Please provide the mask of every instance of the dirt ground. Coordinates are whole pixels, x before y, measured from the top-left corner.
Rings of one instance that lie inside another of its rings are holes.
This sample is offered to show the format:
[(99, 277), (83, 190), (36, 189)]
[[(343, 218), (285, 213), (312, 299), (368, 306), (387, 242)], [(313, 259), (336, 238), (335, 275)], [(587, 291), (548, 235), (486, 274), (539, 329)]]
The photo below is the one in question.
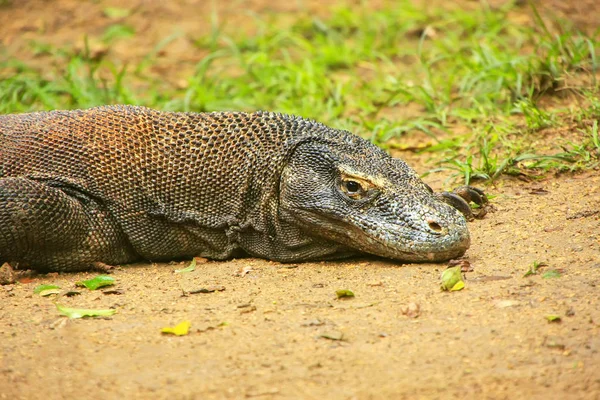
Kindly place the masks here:
[[(0, 399), (140, 398), (201, 399), (240, 398), (281, 399), (423, 399), (450, 398), (495, 399), (600, 399), (600, 172), (592, 171), (583, 174), (552, 177), (532, 183), (506, 177), (489, 189), (496, 211), (470, 225), (473, 243), (466, 255), (472, 266), (464, 291), (449, 293), (439, 291), (439, 277), (446, 264), (402, 264), (374, 258), (290, 265), (254, 259), (199, 263), (194, 273), (174, 274), (181, 264), (139, 264), (115, 269), (118, 294), (84, 291), (79, 296), (59, 298), (62, 305), (80, 308), (115, 308), (118, 312), (110, 318), (69, 320), (59, 316), (52, 299), (33, 294), (33, 288), (46, 282), (70, 290), (77, 281), (98, 275), (90, 273), (37, 276), (30, 282), (0, 287)], [(106, 2), (81, 3), (66, 1), (28, 2), (0, 9), (0, 35), (5, 46), (15, 51), (39, 32), (22, 28), (32, 23), (46, 25), (45, 40), (55, 43), (75, 38), (86, 29), (93, 29)], [(180, 29), (195, 29), (207, 18), (197, 12), (180, 12), (201, 1), (171, 1), (160, 21), (140, 38), (141, 48), (160, 34), (155, 29), (179, 18)], [(243, 4), (259, 13), (293, 14), (301, 2), (273, 8), (254, 0)], [(161, 335), (160, 329), (185, 320), (192, 322), (190, 335), (179, 337)], [(136, 2), (146, 8), (146, 20), (159, 11), (158, 2)], [(222, 284), (226, 290), (182, 296), (183, 293)], [(350, 289), (357, 295), (353, 299), (337, 300), (335, 290)], [(534, 262), (546, 263), (535, 276), (523, 277)], [(426, 179), (438, 190), (445, 176), (436, 173)], [(410, 162), (421, 173), (429, 168), (411, 155)], [(235, 18), (239, 0), (221, 12)], [(542, 277), (554, 269), (561, 277)], [(559, 315), (560, 322), (549, 322), (547, 316)], [(305, 2), (302, 6), (319, 8), (316, 2)], [(130, 56), (134, 58), (143, 51), (135, 48)]]

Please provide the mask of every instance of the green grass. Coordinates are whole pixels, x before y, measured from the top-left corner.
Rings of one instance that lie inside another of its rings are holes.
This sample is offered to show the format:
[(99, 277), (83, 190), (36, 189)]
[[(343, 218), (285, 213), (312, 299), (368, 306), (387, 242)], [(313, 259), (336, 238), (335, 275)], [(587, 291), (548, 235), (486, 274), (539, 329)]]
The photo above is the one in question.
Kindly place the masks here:
[[(167, 37), (137, 65), (118, 64), (103, 56), (94, 55), (87, 44), (80, 53), (68, 48), (53, 48), (41, 42), (31, 44), (31, 54), (44, 55), (55, 62), (42, 71), (10, 57), (0, 63), (0, 113), (60, 108), (80, 108), (113, 103), (139, 104), (167, 110), (197, 111), (266, 109), (313, 118), (333, 126), (354, 131), (380, 145), (393, 148), (419, 130), (430, 137), (430, 147), (423, 149), (434, 161), (433, 169), (443, 169), (467, 183), (474, 179), (494, 180), (504, 174), (526, 173), (533, 176), (550, 171), (580, 170), (599, 167), (598, 125), (589, 122), (600, 117), (599, 85), (597, 81), (599, 40), (566, 27), (554, 34), (535, 11), (532, 25), (513, 21), (511, 14), (526, 12), (509, 5), (495, 11), (484, 5), (475, 11), (420, 9), (403, 0), (375, 12), (366, 3), (357, 7), (336, 9), (326, 20), (303, 14), (288, 25), (253, 17), (253, 36), (229, 28), (217, 13), (212, 15), (210, 34), (193, 39), (198, 51), (206, 54), (180, 88), (170, 85), (151, 72), (154, 56), (176, 36)], [(127, 24), (128, 9), (107, 9), (105, 14), (115, 21), (95, 40), (108, 50), (117, 42), (135, 43), (136, 28)], [(542, 137), (566, 126), (573, 127), (549, 141)]]

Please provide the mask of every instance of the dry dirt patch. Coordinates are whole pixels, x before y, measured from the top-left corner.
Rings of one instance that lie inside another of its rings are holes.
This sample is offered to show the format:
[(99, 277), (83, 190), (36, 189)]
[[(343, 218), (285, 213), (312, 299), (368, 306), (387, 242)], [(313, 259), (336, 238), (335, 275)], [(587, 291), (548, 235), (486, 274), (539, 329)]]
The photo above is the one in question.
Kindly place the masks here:
[[(66, 306), (117, 309), (117, 314), (107, 319), (68, 320), (59, 316), (51, 299), (33, 295), (33, 287), (46, 282), (66, 288), (94, 274), (71, 274), (37, 277), (33, 282), (0, 288), (0, 398), (242, 398), (382, 398), (527, 398), (596, 399), (600, 397), (600, 295), (600, 178), (597, 170), (581, 175), (566, 175), (534, 183), (505, 179), (490, 189), (497, 211), (470, 225), (474, 243), (466, 255), (475, 269), (467, 275), (467, 289), (454, 293), (441, 293), (437, 284), (442, 264), (400, 265), (390, 261), (366, 258), (339, 262), (297, 264), (296, 268), (256, 259), (203, 263), (190, 274), (175, 274), (172, 270), (182, 266), (142, 264), (120, 268), (112, 273), (122, 294), (82, 291), (80, 296), (59, 299)], [(0, 11), (1, 43), (17, 54), (25, 54), (27, 40), (42, 38), (53, 45), (72, 44), (84, 31), (101, 33), (106, 26), (102, 6), (141, 7), (137, 26), (137, 46), (117, 46), (113, 56), (135, 61), (177, 26), (186, 32), (158, 55), (157, 67), (168, 77), (192, 67), (200, 58), (186, 38), (203, 33), (210, 21), (203, 1), (176, 1), (159, 7), (159, 2), (90, 2), (85, 8), (73, 0), (26, 2)], [(243, 21), (242, 9), (290, 17), (299, 10), (290, 4), (282, 8), (266, 1), (237, 2), (222, 11), (223, 16)], [(160, 329), (184, 320), (193, 322), (190, 335), (182, 337), (161, 336)], [(182, 292), (215, 285), (225, 286), (225, 291), (182, 296)], [(536, 276), (522, 277), (535, 261), (548, 264)], [(336, 300), (335, 290), (350, 289), (357, 295), (354, 299)], [(307, 2), (308, 12), (321, 12), (317, 2)], [(597, 19), (597, 13), (583, 13), (576, 18)], [(549, 270), (556, 270), (561, 277), (542, 277)], [(547, 322), (548, 315), (559, 315), (562, 322)], [(439, 190), (442, 176), (429, 178)], [(402, 311), (419, 306), (415, 316)], [(425, 170), (415, 157), (417, 169)]]
[[(591, 174), (547, 180), (534, 185), (507, 181), (495, 190), (497, 211), (471, 225), (473, 244), (467, 255), (475, 270), (467, 274), (467, 288), (459, 293), (441, 293), (437, 283), (443, 264), (400, 265), (386, 260), (364, 259), (333, 263), (305, 263), (296, 267), (255, 259), (202, 263), (191, 274), (173, 274), (178, 265), (139, 265), (120, 268), (113, 274), (124, 294), (112, 295), (84, 291), (80, 296), (59, 299), (65, 306), (118, 309), (118, 313), (109, 319), (67, 320), (59, 316), (51, 300), (31, 293), (39, 283), (53, 283), (65, 288), (94, 274), (71, 274), (43, 277), (34, 282), (1, 288), (0, 324), (2, 364), (0, 371), (4, 398), (74, 398), (85, 392), (88, 398), (196, 398), (242, 398), (260, 395), (266, 398), (486, 398), (596, 398), (600, 395), (599, 352), (600, 315), (598, 289), (600, 282), (600, 178)], [(182, 337), (162, 336), (159, 329), (184, 320), (193, 322), (190, 335)], [(182, 292), (222, 284), (225, 291), (182, 296)], [(535, 260), (548, 263), (536, 276), (522, 277)], [(351, 289), (357, 297), (347, 300), (336, 300), (335, 290)], [(416, 318), (402, 313), (412, 302), (420, 307)], [(561, 277), (541, 277), (548, 270), (557, 270)], [(562, 322), (548, 322), (548, 315), (559, 315)], [(343, 340), (330, 340), (323, 335), (339, 337)]]

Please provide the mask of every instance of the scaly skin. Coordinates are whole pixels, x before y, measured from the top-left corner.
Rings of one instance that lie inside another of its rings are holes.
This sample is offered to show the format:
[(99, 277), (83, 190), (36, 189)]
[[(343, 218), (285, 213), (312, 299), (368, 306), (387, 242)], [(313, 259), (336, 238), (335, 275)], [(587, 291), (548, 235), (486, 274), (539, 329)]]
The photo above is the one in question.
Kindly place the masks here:
[(43, 112), (0, 116), (0, 260), (40, 270), (78, 271), (88, 269), (93, 263), (120, 264), (143, 260), (167, 260), (201, 256), (219, 260), (247, 255), (287, 262), (341, 258), (364, 252), (404, 261), (441, 261), (462, 255), (471, 244), (464, 216), (435, 193), (401, 160), (392, 158), (374, 145), (346, 131), (339, 131), (307, 119), (271, 113), (170, 113), (132, 106), (107, 106), (87, 110)]

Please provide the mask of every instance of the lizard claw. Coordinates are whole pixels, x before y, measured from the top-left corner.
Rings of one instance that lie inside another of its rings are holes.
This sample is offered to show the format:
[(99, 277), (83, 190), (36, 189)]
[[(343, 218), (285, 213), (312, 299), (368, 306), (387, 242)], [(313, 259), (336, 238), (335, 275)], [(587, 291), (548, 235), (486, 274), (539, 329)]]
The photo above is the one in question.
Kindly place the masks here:
[[(461, 186), (450, 192), (442, 192), (439, 194), (442, 201), (443, 201), (457, 209), (463, 214), (468, 221), (471, 221), (476, 218), (479, 219), (483, 218), (487, 213), (487, 209), (488, 199), (483, 190), (475, 187), (466, 185), (467, 186)], [(469, 204), (471, 201), (479, 207), (475, 213)]]

